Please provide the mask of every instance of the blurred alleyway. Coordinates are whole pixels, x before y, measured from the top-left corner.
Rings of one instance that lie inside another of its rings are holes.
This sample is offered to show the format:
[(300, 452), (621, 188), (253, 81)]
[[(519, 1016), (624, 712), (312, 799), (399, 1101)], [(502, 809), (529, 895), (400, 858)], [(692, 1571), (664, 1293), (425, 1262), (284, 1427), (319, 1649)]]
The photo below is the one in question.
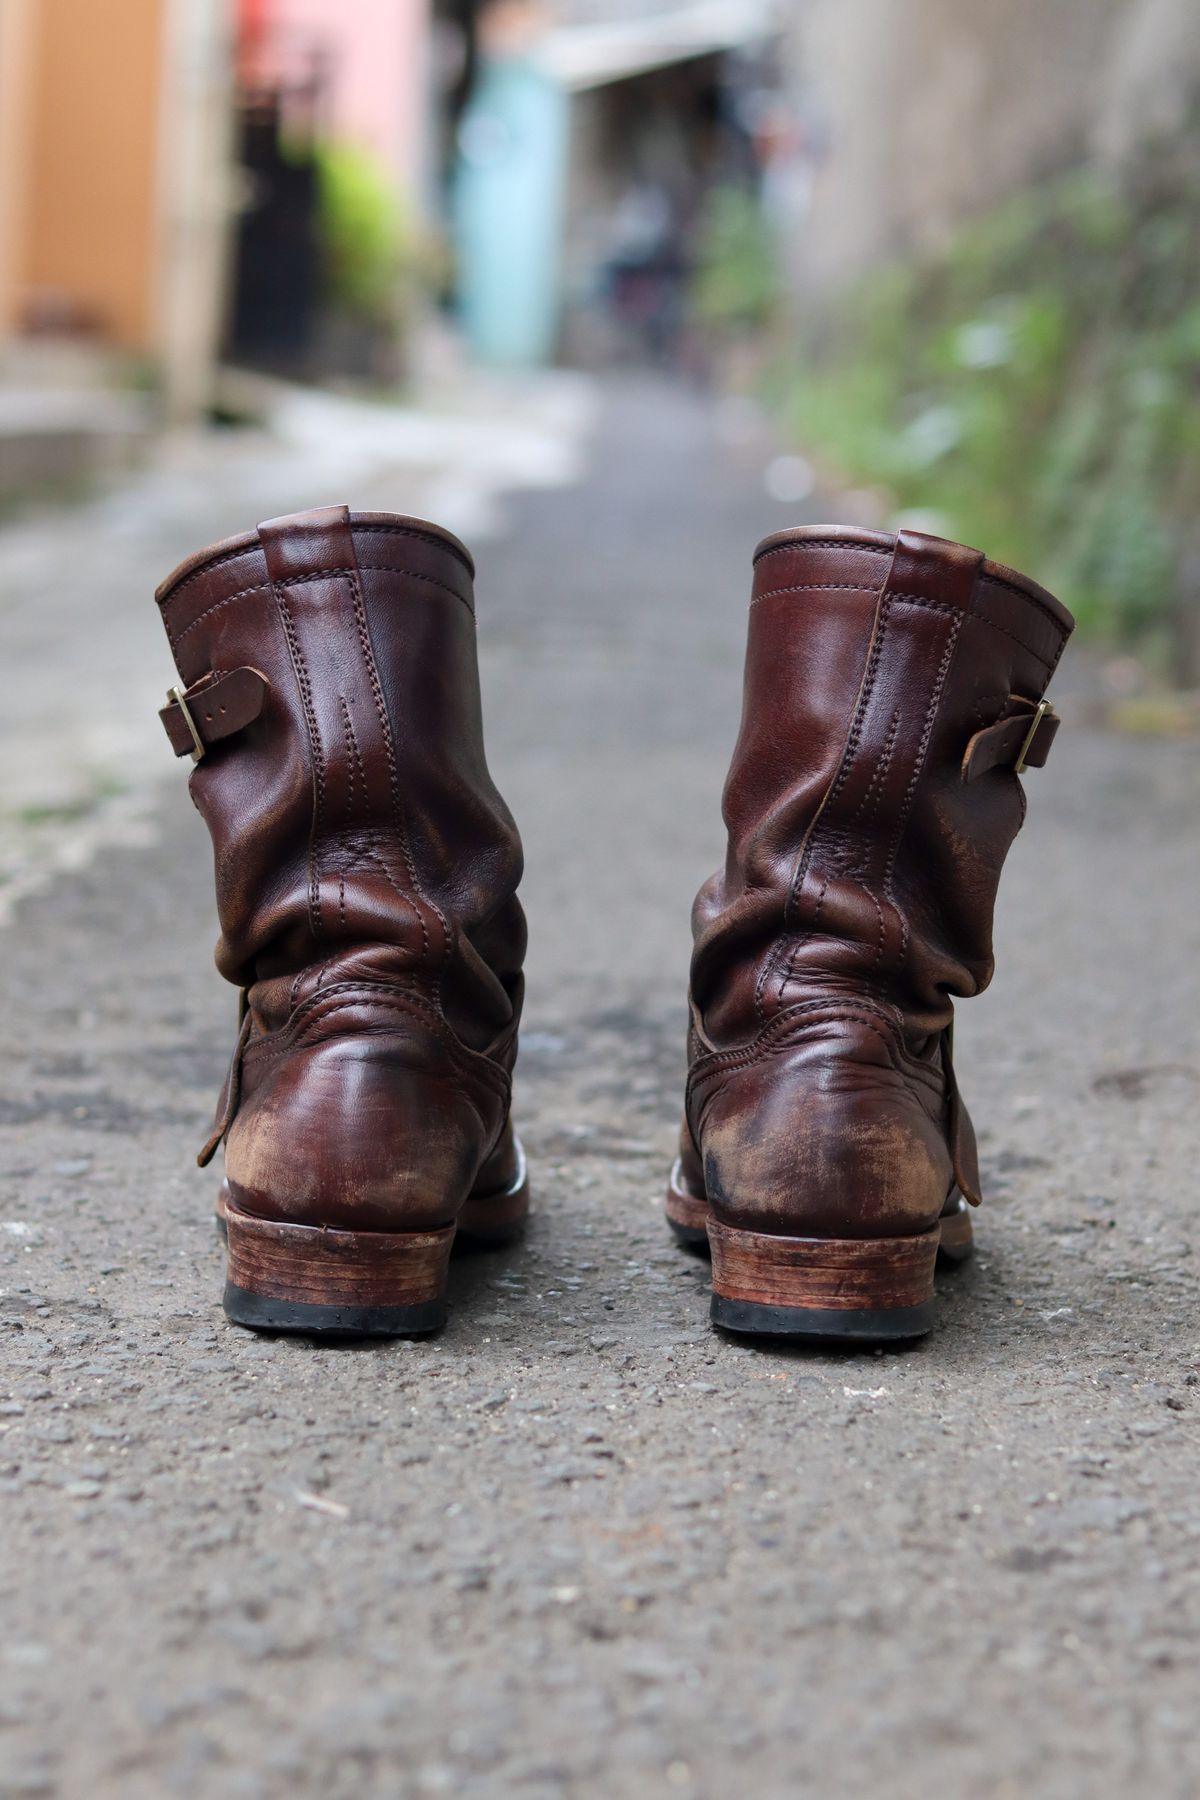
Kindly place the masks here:
[[(736, 725), (750, 555), (758, 536), (795, 518), (764, 493), (762, 441), (729, 441), (704, 403), (672, 387), (611, 387), (573, 486), (507, 494), (477, 550), (488, 759), (525, 835), (532, 954), (516, 1107), (534, 1170), (536, 1216), (526, 1245), (455, 1266), (449, 1328), (436, 1340), (333, 1351), (241, 1334), (222, 1321), (212, 1175), (192, 1167), (230, 1047), (236, 999), (215, 977), (207, 841), (164, 750), (137, 802), (137, 834), (30, 893), (1, 937), (7, 978), (0, 1088), (0, 1795), (266, 1797), (786, 1795), (1190, 1797), (1198, 1790), (1194, 1652), (1200, 1624), (1200, 1265), (1195, 1244), (1200, 788), (1194, 747), (1064, 727), (1050, 767), (1029, 777), (1030, 815), (1002, 887), (995, 989), (960, 1012), (961, 1077), (982, 1131), (987, 1196), (975, 1262), (941, 1284), (940, 1328), (915, 1351), (839, 1355), (747, 1349), (708, 1330), (705, 1267), (669, 1242), (660, 1207), (680, 1099), (690, 897), (722, 853), (718, 796)], [(54, 717), (86, 710), (117, 631), (133, 704), (152, 710), (169, 675), (151, 590), (177, 557), (265, 512), (328, 498), (418, 512), (437, 503), (437, 482), (400, 484), (384, 462), (295, 479), (180, 484), (153, 529), (63, 538), (68, 580), (0, 534), (9, 683), (22, 695), (21, 643), (29, 645), (28, 727), (46, 748), (44, 603), (88, 636)]]

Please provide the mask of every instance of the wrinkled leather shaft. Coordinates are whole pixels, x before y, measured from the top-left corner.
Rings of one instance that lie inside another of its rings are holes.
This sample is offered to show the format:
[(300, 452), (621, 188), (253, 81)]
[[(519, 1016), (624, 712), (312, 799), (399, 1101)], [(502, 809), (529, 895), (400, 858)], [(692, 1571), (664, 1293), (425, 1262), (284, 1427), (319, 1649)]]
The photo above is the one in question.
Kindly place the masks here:
[(163, 711), (176, 751), (189, 750), (193, 727), (208, 745), (190, 777), (191, 794), (212, 835), (220, 932), (215, 958), (222, 975), (248, 992), (245, 1023), (207, 1154), (226, 1133), (226, 1173), (236, 1203), (263, 1216), (367, 1230), (422, 1230), (447, 1224), (482, 1174), (502, 1186), (513, 1164), (506, 1120), (521, 1001), (525, 922), (516, 894), (522, 866), (520, 838), (487, 770), (483, 744), (470, 555), (451, 535), (417, 520), (329, 508), (268, 522), (189, 559), (160, 586), (157, 597), (188, 704)]
[(948, 1047), (954, 999), (979, 993), (992, 978), (992, 916), (1003, 860), (1024, 818), (1025, 796), (1015, 766), (1024, 745), (1030, 767), (1045, 761), (1057, 721), (1036, 711), (1073, 626), (1068, 612), (1042, 588), (964, 547), (915, 533), (885, 534), (818, 528), (781, 533), (756, 552), (741, 725), (723, 797), (728, 856), (694, 902), (689, 1064), (682, 1173), (726, 1223), (755, 1230), (817, 1236), (905, 1235), (930, 1228), (957, 1187), (976, 1202), (980, 1198), (973, 1134), (954, 1087)]

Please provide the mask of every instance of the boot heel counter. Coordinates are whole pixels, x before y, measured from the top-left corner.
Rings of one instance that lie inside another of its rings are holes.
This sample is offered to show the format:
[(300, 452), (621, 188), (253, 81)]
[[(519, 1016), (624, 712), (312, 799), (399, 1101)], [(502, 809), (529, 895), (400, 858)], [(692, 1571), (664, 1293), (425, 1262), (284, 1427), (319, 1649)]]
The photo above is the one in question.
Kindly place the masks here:
[(725, 1072), (704, 1099), (699, 1125), (705, 1192), (715, 1218), (731, 1228), (787, 1235), (843, 1238), (902, 1237), (934, 1228), (953, 1184), (953, 1165), (946, 1138), (944, 1096), (935, 1077), (927, 1082), (897, 1067), (874, 1032), (843, 1022), (805, 1030), (802, 1038), (765, 1059)]
[(226, 1173), (235, 1205), (264, 1218), (357, 1231), (436, 1230), (454, 1221), (501, 1131), (508, 1111), (509, 1079), (497, 1065), (460, 1049), (439, 1021), (374, 1000), (367, 1006), (359, 999), (348, 1024), (327, 1011), (296, 1040), (278, 1045), (269, 1038), (249, 1048), (244, 1060), (242, 1103), (226, 1137)]

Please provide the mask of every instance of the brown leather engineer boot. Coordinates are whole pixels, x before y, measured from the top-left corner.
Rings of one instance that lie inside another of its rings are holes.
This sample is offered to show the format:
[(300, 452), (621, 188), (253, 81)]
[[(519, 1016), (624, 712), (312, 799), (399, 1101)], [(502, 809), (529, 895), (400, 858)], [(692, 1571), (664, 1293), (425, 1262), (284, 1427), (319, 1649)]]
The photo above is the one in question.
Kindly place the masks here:
[(667, 1215), (680, 1238), (712, 1246), (714, 1323), (748, 1333), (874, 1340), (911, 1337), (931, 1328), (936, 1254), (967, 1255), (980, 1185), (972, 1126), (955, 1090), (951, 1058), (952, 997), (979, 993), (992, 977), (992, 912), (1003, 860), (1026, 812), (1020, 771), (1044, 763), (1058, 723), (1042, 697), (1074, 623), (1063, 607), (1034, 583), (966, 548), (934, 537), (814, 527), (771, 536), (756, 551), (741, 728), (724, 794), (728, 858), (694, 903), (689, 1064), (682, 1149), (669, 1186)]
[(527, 932), (516, 892), (523, 861), (518, 833), (489, 776), (483, 750), (470, 555), (452, 535), (415, 519), (332, 507), (274, 520), (195, 555), (166, 579), (157, 596), (182, 684), (161, 716), (176, 752), (195, 756), (190, 792), (213, 837), (219, 922), (218, 969), (243, 990), (243, 1024), (203, 1165), (224, 1139), (226, 1176), (218, 1209), (228, 1231), (227, 1315), (237, 1324), (298, 1332), (407, 1334), (435, 1329), (444, 1320), (447, 1262), (456, 1229), (493, 1241), (519, 1230), (529, 1203), (523, 1156), (508, 1121)]

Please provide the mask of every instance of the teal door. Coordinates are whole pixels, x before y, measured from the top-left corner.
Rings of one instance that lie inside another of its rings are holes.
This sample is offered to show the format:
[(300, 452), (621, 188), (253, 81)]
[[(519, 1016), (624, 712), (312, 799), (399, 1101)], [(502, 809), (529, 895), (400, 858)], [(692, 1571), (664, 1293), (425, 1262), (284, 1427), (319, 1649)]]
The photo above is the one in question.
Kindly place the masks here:
[(485, 62), (460, 124), (454, 212), (460, 317), (470, 350), (479, 362), (502, 367), (529, 367), (547, 362), (554, 350), (560, 307), (560, 260), (568, 133), (568, 98), (560, 86), (529, 61), (515, 60)]

